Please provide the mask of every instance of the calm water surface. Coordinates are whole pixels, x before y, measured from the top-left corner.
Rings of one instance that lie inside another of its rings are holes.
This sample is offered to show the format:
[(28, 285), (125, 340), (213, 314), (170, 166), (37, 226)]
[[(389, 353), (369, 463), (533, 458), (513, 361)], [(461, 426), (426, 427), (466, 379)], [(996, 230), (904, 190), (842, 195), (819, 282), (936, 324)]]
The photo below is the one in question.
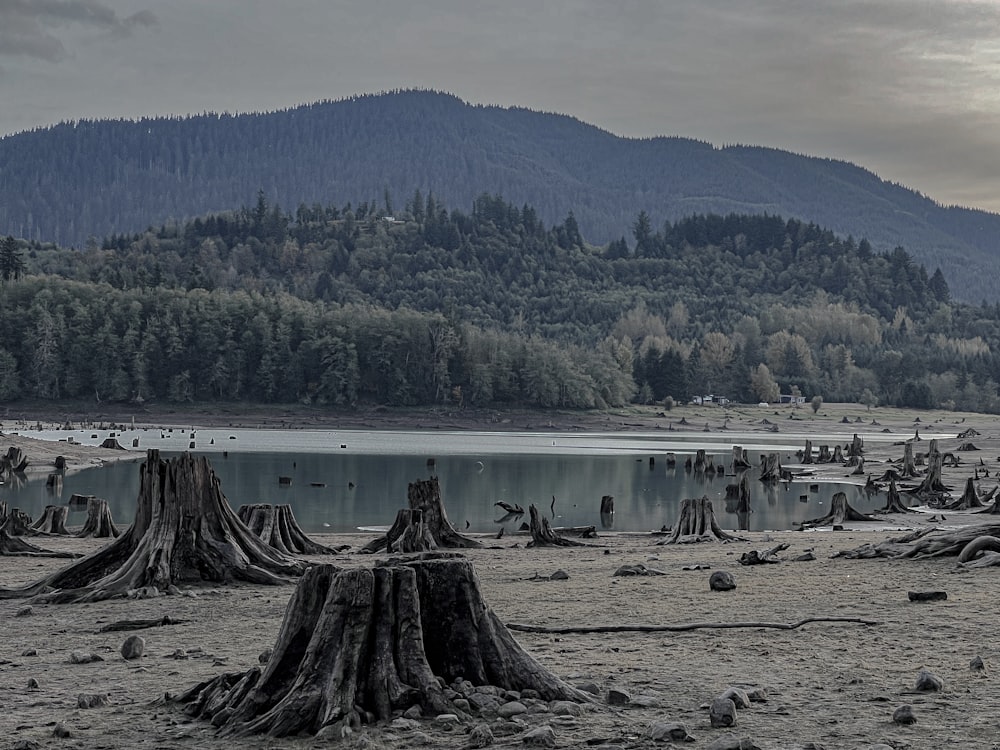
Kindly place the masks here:
[[(125, 525), (132, 520), (139, 484), (139, 467), (147, 449), (158, 449), (167, 457), (186, 450), (209, 457), (231, 506), (262, 502), (290, 504), (300, 524), (307, 532), (341, 532), (391, 524), (398, 509), (406, 506), (408, 483), (437, 475), (447, 512), (456, 528), (479, 532), (511, 531), (527, 518), (506, 518), (497, 501), (528, 507), (532, 503), (557, 526), (593, 525), (603, 528), (599, 510), (602, 495), (615, 498), (614, 530), (644, 531), (675, 523), (682, 498), (707, 496), (713, 499), (719, 524), (728, 529), (776, 530), (793, 528), (800, 521), (825, 515), (834, 492), (843, 491), (858, 510), (873, 510), (885, 504), (884, 496), (867, 497), (858, 486), (804, 481), (766, 485), (750, 476), (752, 514), (740, 518), (724, 501), (726, 486), (737, 481), (728, 466), (734, 443), (748, 449), (755, 465), (757, 452), (780, 451), (784, 463), (795, 463), (794, 452), (804, 445), (805, 436), (749, 433), (524, 433), (295, 430), (173, 430), (115, 433), (116, 440), (134, 452), (136, 459), (68, 475), (58, 496), (46, 489), (43, 477), (0, 488), (0, 498), (37, 518), (46, 505), (66, 503), (73, 493), (107, 498), (115, 521)], [(684, 457), (704, 448), (727, 473), (698, 475), (683, 469)], [(25, 432), (32, 437), (100, 444), (110, 432)], [(844, 436), (813, 436), (814, 445), (838, 443)], [(71, 507), (69, 525), (82, 524), (85, 512)], [(665, 456), (675, 452), (677, 465), (669, 468)], [(290, 477), (290, 486), (279, 486), (278, 477)]]

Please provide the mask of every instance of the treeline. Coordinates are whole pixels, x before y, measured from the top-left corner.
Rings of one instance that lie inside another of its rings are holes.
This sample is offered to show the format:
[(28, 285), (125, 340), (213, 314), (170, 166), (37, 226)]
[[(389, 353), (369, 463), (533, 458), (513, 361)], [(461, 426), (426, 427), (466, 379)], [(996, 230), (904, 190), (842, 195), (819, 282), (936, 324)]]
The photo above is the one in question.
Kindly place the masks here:
[[(814, 224), (765, 215), (698, 215), (655, 227), (644, 211), (634, 219), (631, 235), (597, 248), (587, 243), (572, 212), (555, 226), (545, 226), (534, 209), (482, 194), (465, 213), (417, 191), (398, 206), (387, 192), (380, 201), (341, 206), (303, 205), (289, 213), (260, 195), (252, 207), (134, 234), (111, 236), (81, 252), (21, 242), (29, 277), (6, 287), (0, 311), (5, 332), (0, 364), (0, 397), (202, 400), (206, 399), (351, 404), (361, 400), (390, 404), (519, 404), (543, 406), (594, 406), (687, 399), (710, 393), (749, 403), (796, 391), (830, 400), (999, 411), (996, 376), (1000, 369), (1000, 307), (955, 303), (940, 269), (930, 274), (901, 248), (879, 254), (864, 240), (843, 239)], [(111, 353), (100, 368), (83, 353)]]

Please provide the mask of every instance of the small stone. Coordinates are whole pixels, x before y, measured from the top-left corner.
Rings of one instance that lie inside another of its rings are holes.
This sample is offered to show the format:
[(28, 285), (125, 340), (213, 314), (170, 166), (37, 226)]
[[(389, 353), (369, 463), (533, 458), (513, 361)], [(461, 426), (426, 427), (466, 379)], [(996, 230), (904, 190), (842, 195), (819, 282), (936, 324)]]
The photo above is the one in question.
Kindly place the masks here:
[(614, 706), (623, 706), (628, 705), (631, 701), (631, 695), (625, 691), (616, 688), (612, 688), (608, 690), (607, 703)]
[(70, 731), (64, 727), (62, 723), (57, 723), (53, 729), (52, 736), (58, 738), (67, 738), (71, 736)]
[(455, 708), (466, 713), (471, 713), (471, 705), (468, 699), (463, 697), (461, 698), (455, 698), (452, 702)]
[(719, 697), (713, 700), (709, 708), (709, 715), (711, 726), (715, 728), (736, 726), (737, 722), (736, 705), (732, 699)]
[(125, 660), (132, 660), (141, 658), (144, 652), (145, 645), (145, 641), (141, 636), (133, 635), (127, 638), (121, 647), (121, 654)]
[(80, 693), (77, 698), (77, 707), (83, 709), (88, 709), (96, 707), (108, 706), (108, 698), (106, 694), (86, 694)]
[(984, 660), (979, 656), (975, 656), (970, 662), (970, 669), (975, 672), (986, 672), (986, 666)]
[(37, 649), (33, 648), (28, 648), (21, 651), (21, 656), (37, 656)]
[(519, 691), (507, 691), (510, 693), (518, 693), (517, 700), (539, 699), (540, 695), (536, 689), (526, 688)]
[(816, 560), (814, 553), (810, 552), (806, 552), (802, 554), (793, 558), (793, 562), (799, 562), (812, 561)]
[(751, 702), (767, 702), (768, 698), (767, 691), (765, 687), (758, 687), (747, 691), (747, 694)]
[(579, 704), (572, 701), (560, 700), (553, 701), (550, 707), (550, 711), (557, 716), (581, 716), (583, 712), (582, 708)]
[(95, 653), (76, 650), (71, 652), (70, 657), (70, 662), (74, 664), (85, 664), (100, 661), (104, 659)]
[(30, 616), (34, 613), (33, 606), (27, 605), (18, 608), (15, 613), (15, 616), (18, 617)]
[(500, 717), (508, 719), (521, 714), (527, 713), (528, 709), (524, 704), (518, 701), (510, 701), (500, 706), (497, 712)]
[(728, 591), (736, 588), (736, 583), (732, 574), (727, 571), (715, 571), (710, 577), (709, 581), (710, 589), (714, 591)]
[(496, 741), (493, 733), (488, 724), (479, 724), (472, 728), (469, 734), (469, 739), (466, 747), (473, 748), (482, 748), (490, 746)]
[(942, 601), (947, 600), (947, 593), (944, 591), (930, 591), (922, 592), (908, 591), (908, 599), (912, 602), (937, 601)]
[(522, 739), (522, 743), (526, 745), (545, 747), (554, 747), (556, 743), (554, 731), (551, 726), (543, 725), (526, 733)]
[(895, 724), (908, 725), (916, 723), (916, 718), (911, 705), (906, 704), (900, 706), (893, 711), (892, 719)]
[(38, 680), (34, 677), (30, 677), (27, 682), (27, 690), (35, 690), (39, 689), (39, 684)]
[(31, 740), (20, 740), (11, 746), (11, 750), (41, 750), (41, 745)]
[(438, 714), (434, 719), (433, 722), (436, 727), (449, 731), (455, 728), (459, 723), (459, 718), (456, 714), (450, 713)]
[(265, 664), (269, 661), (271, 657), (273, 652), (273, 648), (267, 648), (258, 655), (258, 662), (261, 664)]
[(943, 683), (941, 679), (926, 669), (921, 669), (918, 674), (916, 681), (915, 690), (922, 692), (940, 692), (943, 688)]
[(684, 724), (675, 722), (669, 722), (659, 721), (654, 723), (650, 728), (649, 735), (650, 739), (657, 742), (680, 741), (694, 741), (694, 738), (690, 736)]
[(568, 580), (569, 576), (567, 572), (561, 569), (554, 571), (550, 576), (550, 580)]
[(586, 682), (580, 683), (575, 686), (580, 690), (589, 693), (593, 695), (600, 695), (601, 691), (599, 686), (595, 682), (590, 681)]
[(629, 704), (631, 706), (645, 708), (650, 708), (657, 707), (661, 704), (661, 700), (659, 696), (654, 694), (640, 694), (642, 695), (633, 696)]
[(729, 698), (733, 701), (737, 709), (749, 708), (751, 703), (749, 696), (746, 691), (737, 687), (731, 686), (719, 697), (724, 698)]
[(417, 720), (422, 718), (423, 716), (421, 708), (419, 705), (412, 705), (403, 713), (403, 717), (410, 720)]
[(414, 719), (402, 717), (398, 717), (390, 722), (390, 726), (393, 730), (400, 731), (411, 731), (420, 727), (420, 722)]

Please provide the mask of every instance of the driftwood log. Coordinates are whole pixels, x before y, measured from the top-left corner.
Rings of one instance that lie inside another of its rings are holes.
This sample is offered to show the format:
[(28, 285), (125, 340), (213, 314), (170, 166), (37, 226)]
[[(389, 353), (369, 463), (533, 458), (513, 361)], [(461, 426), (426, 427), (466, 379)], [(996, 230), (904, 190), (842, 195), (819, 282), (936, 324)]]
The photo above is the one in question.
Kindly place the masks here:
[[(412, 539), (424, 538), (426, 529), (435, 548), (480, 548), (484, 546), (478, 541), (459, 533), (450, 522), (446, 514), (437, 477), (431, 477), (427, 480), (418, 480), (409, 484), (407, 492), (408, 510), (420, 513), (398, 513), (393, 525), (387, 533), (364, 546), (361, 551), (365, 553), (374, 553), (384, 550), (393, 551), (396, 543), (406, 532), (406, 525), (411, 522), (420, 524), (423, 528), (415, 529), (408, 532)], [(410, 551), (420, 551), (431, 547), (418, 548)]]
[[(532, 540), (525, 546), (532, 547), (571, 546), (590, 546), (583, 542), (565, 537), (556, 532), (550, 524), (547, 518), (540, 516), (536, 506), (532, 503), (529, 507), (529, 532)], [(596, 535), (593, 527), (588, 527), (586, 532), (592, 532)]]
[(830, 512), (825, 516), (801, 522), (800, 530), (810, 527), (829, 526), (837, 526), (849, 521), (859, 522), (864, 521), (878, 521), (875, 517), (856, 511), (849, 503), (844, 492), (836, 492), (832, 499)]
[(443, 686), (462, 680), (506, 690), (534, 690), (541, 699), (589, 702), (591, 698), (557, 678), (524, 651), (483, 599), (471, 562), (457, 554), (430, 553), (411, 558), (392, 558), (370, 569), (341, 570), (331, 565), (314, 566), (305, 574), (290, 601), (268, 664), (242, 673), (226, 674), (195, 686), (176, 698), (190, 715), (213, 722), (223, 736), (272, 735), (313, 735), (325, 740), (342, 738), (366, 722), (388, 720), (413, 705), (420, 706), (426, 715), (454, 714), (460, 719), (469, 719), (467, 712), (452, 702)]
[(320, 544), (309, 538), (299, 525), (294, 516), (291, 506), (287, 504), (276, 505), (261, 503), (244, 505), (238, 509), (237, 515), (259, 539), (282, 552), (291, 555), (314, 555), (337, 554), (348, 547), (333, 548)]
[(660, 545), (720, 540), (725, 541), (742, 541), (741, 538), (722, 530), (715, 518), (712, 501), (706, 496), (698, 499), (687, 498), (682, 501), (680, 515), (670, 535), (656, 544)]
[(43, 513), (30, 527), (32, 533), (37, 534), (41, 534), (69, 536), (70, 532), (66, 528), (65, 523), (68, 517), (68, 506), (47, 505), (44, 509)]
[(135, 520), (128, 530), (108, 545), (73, 564), (30, 585), (15, 589), (0, 589), (0, 599), (36, 596), (51, 603), (97, 601), (117, 597), (155, 595), (173, 590), (176, 584), (207, 581), (220, 582), (243, 580), (258, 584), (288, 583), (306, 570), (306, 563), (282, 554), (253, 535), (231, 509), (207, 458), (185, 453), (171, 460), (160, 460), (159, 450), (150, 450), (140, 472), (140, 485)]
[(82, 528), (75, 536), (82, 538), (88, 537), (97, 538), (111, 538), (120, 536), (121, 532), (114, 523), (107, 500), (92, 496), (87, 498), (87, 517)]

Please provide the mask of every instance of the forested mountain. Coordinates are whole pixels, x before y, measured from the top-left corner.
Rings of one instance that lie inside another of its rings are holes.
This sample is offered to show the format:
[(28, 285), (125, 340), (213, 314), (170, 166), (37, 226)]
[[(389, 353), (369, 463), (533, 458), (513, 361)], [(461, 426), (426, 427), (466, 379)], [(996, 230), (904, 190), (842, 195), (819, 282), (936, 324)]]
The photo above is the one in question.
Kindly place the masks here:
[(463, 212), (417, 190), (397, 207), (368, 203), (303, 207), (289, 213), (260, 194), (255, 205), (133, 234), (115, 234), (81, 252), (6, 238), (0, 247), (0, 331), (0, 402), (23, 398), (128, 401), (250, 401), (280, 403), (421, 405), (604, 408), (634, 401), (665, 404), (710, 392), (745, 402), (776, 399), (780, 391), (831, 400), (1000, 412), (996, 374), (1000, 369), (1000, 305), (974, 306), (954, 301), (941, 271), (930, 273), (900, 247), (884, 253), (811, 223), (769, 215), (697, 215), (655, 227), (645, 211), (632, 218), (630, 236), (597, 248), (585, 242), (572, 210), (559, 224), (546, 225), (533, 207), (512, 205), (499, 196), (481, 195)]
[(819, 224), (843, 237), (866, 238), (878, 252), (901, 246), (930, 269), (942, 268), (956, 298), (971, 301), (1000, 299), (1000, 215), (942, 206), (916, 192), (884, 181), (852, 164), (750, 146), (717, 147), (687, 138), (625, 139), (566, 116), (493, 106), (474, 106), (443, 93), (404, 91), (308, 105), (281, 112), (117, 121), (79, 121), (0, 138), (0, 234), (82, 248), (88, 240), (231, 209), (262, 190), (268, 202), (291, 208), (361, 201), (392, 205), (419, 190), (452, 207), (467, 207), (484, 190), (517, 204), (533, 206), (540, 220), (551, 226), (573, 212), (583, 238), (599, 246), (629, 235), (637, 213), (644, 210), (657, 225), (695, 214), (773, 214)]

